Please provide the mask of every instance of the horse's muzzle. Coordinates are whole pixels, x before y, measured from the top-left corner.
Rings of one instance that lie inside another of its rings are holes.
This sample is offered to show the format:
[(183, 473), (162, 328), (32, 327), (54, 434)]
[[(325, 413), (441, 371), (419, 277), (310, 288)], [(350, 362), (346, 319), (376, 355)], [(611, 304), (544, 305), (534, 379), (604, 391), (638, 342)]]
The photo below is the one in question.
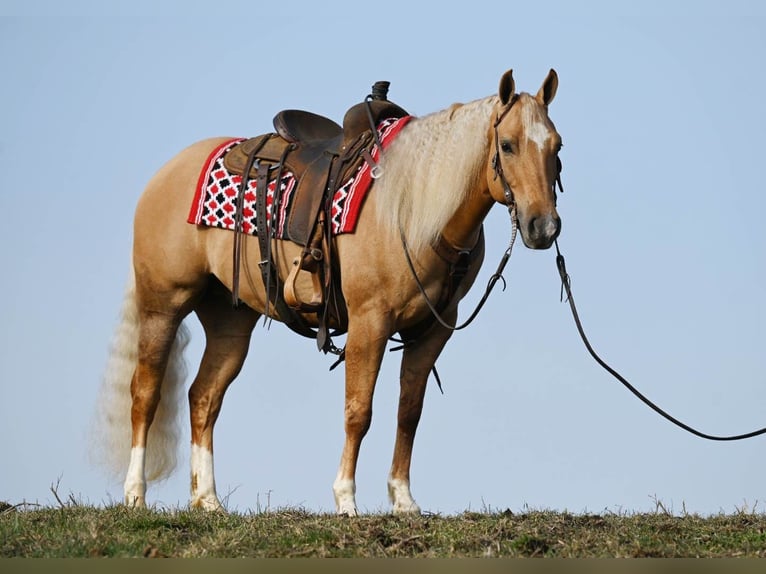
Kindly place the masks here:
[(520, 228), (523, 241), (528, 248), (535, 249), (548, 249), (553, 243), (559, 235), (561, 228), (561, 220), (556, 213), (536, 216), (520, 223)]

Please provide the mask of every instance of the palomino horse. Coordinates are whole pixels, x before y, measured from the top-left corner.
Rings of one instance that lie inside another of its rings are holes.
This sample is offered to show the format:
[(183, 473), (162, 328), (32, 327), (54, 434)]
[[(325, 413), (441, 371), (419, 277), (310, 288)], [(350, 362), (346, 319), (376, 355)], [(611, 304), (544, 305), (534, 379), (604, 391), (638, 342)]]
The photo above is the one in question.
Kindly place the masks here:
[[(361, 443), (370, 425), (373, 393), (387, 341), (394, 335), (418, 331), (418, 337), (403, 349), (396, 440), (387, 486), (394, 513), (420, 512), (410, 490), (411, 455), (429, 374), (452, 331), (433, 320), (421, 288), (432, 302), (440, 300), (449, 281), (449, 267), (442, 252), (472, 251), (466, 275), (441, 309), (445, 321), (456, 322), (458, 302), (473, 284), (484, 256), (483, 221), (493, 204), (514, 205), (522, 241), (531, 249), (549, 249), (560, 232), (560, 220), (554, 203), (561, 139), (547, 113), (559, 81), (552, 69), (535, 95), (516, 93), (511, 70), (501, 77), (498, 94), (411, 120), (386, 150), (382, 161), (383, 175), (373, 183), (354, 232), (334, 237), (347, 313), (345, 357), (345, 441), (333, 490), (338, 514), (356, 515), (355, 475)], [(222, 509), (216, 490), (213, 468), (213, 432), (225, 391), (243, 366), (254, 326), (267, 307), (266, 290), (258, 277), (259, 245), (253, 236), (245, 239), (241, 298), (245, 304), (235, 307), (231, 302), (233, 232), (188, 224), (186, 218), (203, 162), (224, 139), (199, 141), (176, 156), (154, 176), (139, 201), (135, 216), (132, 271), (104, 385), (99, 415), (105, 424), (98, 437), (119, 468), (128, 463), (123, 495), (128, 505), (145, 506), (146, 481), (166, 477), (175, 463), (174, 420), (184, 383), (181, 355), (188, 334), (181, 320), (194, 311), (204, 328), (206, 344), (200, 368), (188, 392), (191, 423), (191, 506), (207, 509)], [(282, 279), (300, 247), (288, 241), (273, 240), (271, 249), (277, 254)]]

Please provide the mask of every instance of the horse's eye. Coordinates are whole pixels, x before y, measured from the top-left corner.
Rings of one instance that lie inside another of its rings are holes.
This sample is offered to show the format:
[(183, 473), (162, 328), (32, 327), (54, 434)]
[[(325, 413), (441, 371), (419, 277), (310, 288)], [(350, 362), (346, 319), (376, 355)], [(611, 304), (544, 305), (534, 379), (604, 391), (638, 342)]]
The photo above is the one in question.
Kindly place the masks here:
[(513, 148), (510, 142), (508, 141), (505, 141), (501, 142), (501, 150), (505, 153), (513, 153)]

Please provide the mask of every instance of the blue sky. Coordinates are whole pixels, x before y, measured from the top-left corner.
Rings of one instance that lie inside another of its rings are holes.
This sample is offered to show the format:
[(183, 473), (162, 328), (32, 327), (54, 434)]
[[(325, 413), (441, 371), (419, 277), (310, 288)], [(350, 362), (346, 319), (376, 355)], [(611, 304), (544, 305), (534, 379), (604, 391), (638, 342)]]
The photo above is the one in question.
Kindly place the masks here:
[[(561, 242), (586, 330), (598, 352), (644, 392), (681, 419), (709, 433), (732, 434), (766, 425), (762, 326), (766, 321), (766, 248), (762, 220), (766, 202), (762, 171), (766, 109), (763, 105), (766, 10), (762, 2), (476, 2), (459, 9), (393, 0), (382, 13), (360, 2), (286, 3), (267, 12), (250, 2), (4, 2), (0, 7), (0, 193), (5, 215), (0, 231), (0, 442), (3, 452), (0, 501), (56, 503), (48, 487), (60, 480), (59, 491), (98, 505), (121, 499), (121, 485), (88, 465), (86, 434), (128, 272), (133, 210), (145, 183), (162, 164), (193, 141), (217, 135), (250, 136), (270, 130), (272, 114), (283, 108), (300, 107), (336, 118), (367, 94), (375, 80), (391, 80), (391, 98), (417, 116), (494, 93), (504, 70), (513, 68), (519, 90), (535, 92), (552, 66), (561, 83), (550, 113), (564, 141)], [(765, 506), (766, 438), (724, 444), (705, 442), (670, 426), (627, 393), (586, 355), (560, 293), (553, 252), (532, 252), (518, 245), (506, 271), (508, 290), (494, 294), (473, 327), (454, 336), (437, 364), (446, 394), (430, 386), (413, 457), (412, 492), (423, 510), (448, 514), (467, 510), (540, 508), (586, 512), (654, 510), (656, 499), (675, 512), (712, 513)], [(255, 332), (247, 365), (228, 393), (215, 438), (218, 491), (235, 510), (298, 505), (317, 512), (333, 510), (332, 486), (342, 446), (343, 375), (307, 341), (278, 325)], [(357, 502), (362, 512), (387, 511), (386, 479), (394, 441), (398, 356), (386, 356), (378, 386), (372, 428), (363, 445), (357, 480)], [(461, 308), (465, 317), (505, 248), (510, 227), (500, 207), (487, 217), (487, 266)], [(183, 506), (188, 498), (188, 452), (174, 476), (148, 492), (149, 503)], [(200, 356), (204, 338), (192, 317), (194, 339), (187, 356), (192, 371)]]

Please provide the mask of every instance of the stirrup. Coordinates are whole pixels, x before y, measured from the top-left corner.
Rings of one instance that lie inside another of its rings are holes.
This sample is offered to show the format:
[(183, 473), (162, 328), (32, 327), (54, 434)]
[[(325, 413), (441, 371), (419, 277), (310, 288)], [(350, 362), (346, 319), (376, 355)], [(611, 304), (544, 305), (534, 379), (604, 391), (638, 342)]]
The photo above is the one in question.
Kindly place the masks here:
[[(301, 263), (302, 258), (296, 257), (293, 261), (291, 270), (284, 284), (284, 299), (288, 306), (296, 310), (307, 312), (315, 312), (320, 311), (323, 305), (322, 286), (318, 270), (313, 272), (302, 268)], [(307, 302), (300, 300), (297, 294), (296, 283), (298, 276), (301, 271), (305, 271), (311, 275), (313, 291), (311, 300)]]

